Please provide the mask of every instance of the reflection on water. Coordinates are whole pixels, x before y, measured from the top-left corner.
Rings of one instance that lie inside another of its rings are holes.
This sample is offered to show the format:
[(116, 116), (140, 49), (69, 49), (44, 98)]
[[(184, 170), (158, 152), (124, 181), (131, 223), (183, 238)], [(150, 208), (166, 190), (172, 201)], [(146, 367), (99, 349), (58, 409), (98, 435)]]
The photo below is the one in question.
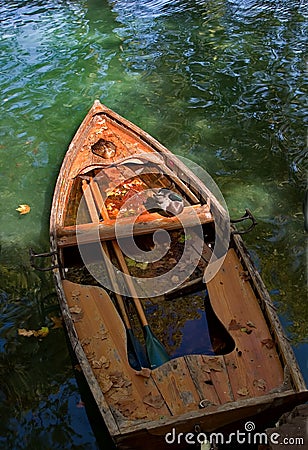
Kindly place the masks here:
[[(97, 448), (80, 408), (74, 410), (77, 392), (71, 377), (70, 362), (62, 329), (55, 328), (43, 342), (16, 336), (19, 327), (39, 328), (44, 325), (53, 327), (50, 317), (59, 312), (49, 276), (40, 276), (29, 270), (28, 249), (31, 245), (37, 250), (48, 249), (48, 221), (53, 187), (62, 158), (74, 132), (96, 97), (152, 134), (173, 151), (193, 159), (209, 171), (223, 192), (232, 217), (239, 216), (247, 206), (254, 212), (259, 222), (257, 229), (245, 239), (260, 268), (294, 343), (302, 344), (296, 350), (306, 377), (308, 372), (303, 360), (307, 323), (305, 256), (306, 250), (302, 211), (302, 203), (306, 186), (304, 59), (307, 5), (299, 0), (277, 1), (238, 0), (198, 1), (128, 1), (76, 0), (18, 1), (5, 2), (0, 0), (2, 70), (0, 75), (2, 92), (1, 110), (0, 175), (1, 205), (0, 228), (1, 309), (0, 314), (0, 413), (4, 418), (0, 427), (0, 444), (7, 448), (14, 448), (13, 437), (21, 433), (19, 448), (28, 448), (29, 439), (40, 436), (40, 448), (67, 448), (69, 440), (83, 448)], [(31, 205), (31, 213), (20, 217), (15, 208), (24, 203)], [(41, 425), (34, 431), (29, 418), (32, 414)], [(61, 411), (62, 422), (55, 412), (55, 404)], [(80, 441), (79, 426), (83, 429), (84, 440)], [(70, 424), (69, 432), (63, 422)]]

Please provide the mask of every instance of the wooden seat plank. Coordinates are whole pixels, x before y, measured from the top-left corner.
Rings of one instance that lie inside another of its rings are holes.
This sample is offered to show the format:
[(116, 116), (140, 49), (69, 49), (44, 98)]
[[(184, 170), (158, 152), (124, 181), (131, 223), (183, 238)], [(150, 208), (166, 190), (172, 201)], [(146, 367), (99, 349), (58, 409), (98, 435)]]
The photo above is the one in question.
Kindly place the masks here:
[(205, 402), (205, 407), (207, 402), (215, 405), (227, 403), (234, 400), (231, 389), (229, 377), (223, 356), (192, 355), (189, 355), (185, 357), (192, 377), (199, 393), (201, 399)]
[(196, 387), (192, 379), (184, 357), (179, 357), (164, 364), (151, 372), (151, 377), (154, 381), (158, 389), (162, 395), (172, 415), (184, 413), (188, 411), (195, 410), (200, 401), (200, 397)]
[[(151, 378), (141, 376), (128, 364), (126, 345), (126, 335), (124, 326), (116, 308), (110, 305), (111, 299), (106, 297), (102, 288), (95, 286), (80, 285), (64, 279), (63, 286), (76, 331), (97, 380), (108, 402), (113, 408), (120, 427), (125, 425), (125, 417), (132, 419), (148, 419), (155, 420), (161, 416), (171, 416), (160, 393)], [(123, 415), (123, 420), (118, 419)]]
[(77, 245), (77, 232), (78, 234), (78, 241), (84, 243), (89, 243), (96, 239), (99, 234), (101, 240), (110, 240), (122, 237), (127, 237), (131, 235), (131, 228), (129, 227), (134, 219), (134, 235), (150, 234), (154, 232), (158, 229), (172, 230), (181, 228), (182, 226), (191, 227), (198, 224), (198, 219), (201, 224), (213, 222), (212, 214), (209, 211), (208, 205), (186, 206), (182, 213), (176, 216), (170, 217), (165, 217), (157, 213), (148, 213), (142, 214), (137, 217), (124, 217), (117, 220), (117, 234), (115, 231), (115, 220), (105, 221), (98, 223), (79, 224), (74, 226), (57, 228), (58, 242), (59, 247), (65, 247)]
[(283, 369), (268, 327), (257, 300), (246, 274), (234, 250), (230, 249), (221, 268), (215, 276), (207, 285), (212, 306), (216, 314), (228, 330), (235, 342), (236, 348), (229, 354), (224, 356), (233, 393), (234, 399), (264, 395), (283, 383)]

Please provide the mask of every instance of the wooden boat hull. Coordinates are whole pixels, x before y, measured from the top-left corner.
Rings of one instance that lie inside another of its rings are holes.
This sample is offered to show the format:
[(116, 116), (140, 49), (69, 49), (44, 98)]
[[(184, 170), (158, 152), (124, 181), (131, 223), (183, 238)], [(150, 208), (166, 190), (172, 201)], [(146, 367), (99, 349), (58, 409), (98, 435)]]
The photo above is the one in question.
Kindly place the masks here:
[[(186, 200), (182, 213), (170, 217), (141, 208), (136, 217), (134, 232), (144, 242), (158, 229), (167, 230), (181, 242), (176, 233), (183, 224), (194, 234), (195, 219), (207, 235), (219, 235), (219, 219), (225, 215), (225, 210), (206, 186), (169, 151), (145, 132), (96, 101), (78, 130), (64, 159), (55, 188), (50, 223), (51, 249), (54, 253), (55, 283), (63, 316), (70, 341), (103, 419), (113, 439), (119, 448), (143, 449), (146, 438), (147, 448), (171, 448), (172, 433), (208, 433), (238, 425), (251, 418), (260, 423), (270, 411), (273, 420), (286, 410), (308, 399), (307, 390), (292, 350), (284, 334), (268, 293), (248, 254), (240, 236), (231, 234), (230, 247), (223, 262), (214, 277), (208, 277), (206, 285), (215, 322), (229, 337), (228, 345), (218, 347), (216, 352), (194, 351), (170, 357), (170, 361), (148, 370), (135, 370), (127, 358), (127, 325), (121, 304), (131, 298), (145, 310), (153, 327), (163, 341), (164, 334), (155, 315), (149, 316), (148, 302), (154, 300), (144, 295), (138, 285), (125, 281), (119, 287), (120, 270), (108, 267), (108, 258), (127, 268), (125, 258), (122, 262), (115, 238), (126, 239), (129, 235), (126, 224), (130, 219), (124, 215), (116, 226), (118, 218), (116, 197), (121, 195), (128, 202), (127, 192), (133, 190), (140, 196), (144, 187), (153, 192), (162, 187), (171, 187)], [(200, 262), (183, 283), (172, 288), (172, 276), (167, 290), (176, 297), (187, 291), (195, 293), (205, 289), (200, 273), (206, 269), (212, 251), (207, 242), (201, 245)], [(92, 275), (90, 284), (75, 278), (76, 269), (84, 271), (86, 265), (80, 255), (81, 249), (97, 245), (106, 268), (103, 280)], [(166, 315), (175, 313), (177, 306), (164, 297)], [(188, 445), (186, 441), (175, 435), (177, 449)], [(171, 265), (179, 262), (173, 256)], [(107, 294), (101, 286), (109, 288)]]

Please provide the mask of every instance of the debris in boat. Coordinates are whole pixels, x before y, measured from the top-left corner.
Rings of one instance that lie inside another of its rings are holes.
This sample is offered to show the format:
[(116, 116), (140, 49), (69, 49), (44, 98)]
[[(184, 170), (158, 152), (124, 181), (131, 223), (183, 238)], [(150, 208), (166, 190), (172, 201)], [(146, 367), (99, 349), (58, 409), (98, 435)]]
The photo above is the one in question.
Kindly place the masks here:
[(242, 328), (241, 324), (240, 324), (234, 319), (232, 319), (229, 324), (228, 329), (229, 330), (240, 330)]
[(110, 375), (110, 379), (113, 383), (113, 386), (116, 388), (122, 388), (122, 387), (126, 388), (132, 385), (132, 382), (124, 377), (123, 373), (118, 371), (111, 373)]
[(203, 372), (210, 373), (211, 371), (220, 372), (224, 369), (223, 368), (221, 361), (215, 358), (208, 358), (205, 362), (204, 366), (203, 364), (201, 368), (201, 369)]
[(53, 323), (52, 329), (64, 328), (63, 327), (63, 321), (61, 317), (55, 316), (51, 316), (49, 317), (50, 319)]
[(32, 336), (40, 338), (42, 338), (46, 337), (49, 333), (49, 328), (47, 327), (41, 327), (41, 329), (37, 330), (18, 329), (18, 335), (26, 337), (30, 337)]
[(24, 215), (29, 213), (31, 209), (29, 205), (25, 204), (20, 204), (18, 208), (16, 208), (16, 212), (17, 211), (21, 214), (19, 215)]
[(251, 334), (253, 330), (249, 329), (246, 327), (241, 327), (240, 330), (241, 332), (245, 332), (247, 334)]
[(265, 391), (267, 386), (266, 381), (263, 379), (257, 379), (259, 380), (254, 380), (253, 383), (254, 386), (257, 387), (258, 390)]
[(135, 375), (144, 377), (145, 378), (150, 378), (151, 374), (151, 369), (147, 368), (143, 368), (139, 371), (135, 371)]
[(247, 320), (246, 325), (251, 328), (256, 328), (255, 324), (253, 322), (249, 321), (248, 322)]
[(91, 365), (93, 369), (100, 369), (104, 368), (107, 369), (110, 365), (110, 360), (106, 360), (108, 359), (103, 355), (99, 360), (94, 360), (96, 359), (91, 360)]
[(98, 379), (99, 384), (103, 393), (106, 393), (112, 388), (113, 384), (108, 374), (99, 374)]
[(143, 402), (148, 405), (154, 408), (159, 409), (164, 405), (164, 401), (162, 397), (158, 395), (153, 395), (151, 391), (150, 393), (143, 398)]
[(91, 146), (92, 152), (96, 155), (104, 158), (107, 159), (114, 157), (116, 153), (116, 146), (111, 142), (101, 138), (96, 143)]
[(242, 388), (237, 391), (238, 394), (242, 396), (246, 396), (249, 395), (249, 389), (248, 391), (247, 387), (244, 387)]
[(83, 311), (82, 310), (79, 306), (76, 305), (74, 306), (69, 307), (70, 312), (73, 314), (79, 314)]
[(273, 340), (271, 339), (263, 339), (261, 342), (263, 346), (264, 344), (267, 349), (271, 349), (273, 348), (275, 344)]

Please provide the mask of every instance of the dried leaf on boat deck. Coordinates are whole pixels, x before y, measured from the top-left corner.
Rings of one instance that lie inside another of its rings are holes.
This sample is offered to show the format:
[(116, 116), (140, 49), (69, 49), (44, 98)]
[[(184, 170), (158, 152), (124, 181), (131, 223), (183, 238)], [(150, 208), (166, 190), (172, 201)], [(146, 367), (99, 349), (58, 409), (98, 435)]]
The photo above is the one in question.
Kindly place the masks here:
[(273, 348), (275, 344), (273, 340), (271, 339), (264, 339), (261, 341), (262, 345), (265, 345), (267, 349), (271, 349)]
[(113, 383), (113, 386), (117, 388), (127, 388), (132, 385), (132, 382), (124, 377), (124, 374), (121, 372), (117, 371), (110, 374), (110, 379)]
[(143, 398), (143, 402), (148, 405), (156, 409), (160, 409), (164, 404), (164, 401), (162, 397), (158, 395), (153, 395), (151, 391), (150, 393)]
[(247, 328), (248, 327), (241, 327), (240, 330), (241, 332), (245, 332), (247, 334), (251, 334), (252, 332), (252, 330)]
[(109, 375), (105, 374), (99, 374), (98, 379), (99, 384), (103, 393), (107, 393), (112, 388), (113, 384), (111, 380), (110, 379)]
[(135, 371), (135, 375), (144, 377), (145, 378), (150, 378), (151, 374), (151, 369), (147, 368), (143, 368), (139, 371)]
[(107, 369), (110, 365), (110, 361), (104, 356), (103, 356), (98, 360), (93, 359), (91, 362), (93, 369), (99, 369), (103, 368)]
[(254, 386), (257, 387), (258, 390), (265, 391), (266, 389), (266, 385), (267, 387), (266, 381), (263, 379), (257, 379), (259, 380), (254, 380), (253, 383)]
[(79, 314), (83, 311), (82, 310), (79, 306), (75, 305), (70, 307), (69, 308), (70, 312), (73, 314)]
[(223, 368), (222, 367), (222, 362), (218, 359), (214, 358), (210, 358), (207, 360), (207, 364), (210, 370), (218, 372), (221, 372)]
[(244, 387), (240, 389), (236, 392), (240, 395), (243, 396), (247, 396), (249, 393), (249, 389), (248, 391), (247, 387)]
[(242, 328), (241, 324), (240, 324), (234, 319), (232, 319), (229, 324), (228, 329), (229, 330), (238, 330)]

